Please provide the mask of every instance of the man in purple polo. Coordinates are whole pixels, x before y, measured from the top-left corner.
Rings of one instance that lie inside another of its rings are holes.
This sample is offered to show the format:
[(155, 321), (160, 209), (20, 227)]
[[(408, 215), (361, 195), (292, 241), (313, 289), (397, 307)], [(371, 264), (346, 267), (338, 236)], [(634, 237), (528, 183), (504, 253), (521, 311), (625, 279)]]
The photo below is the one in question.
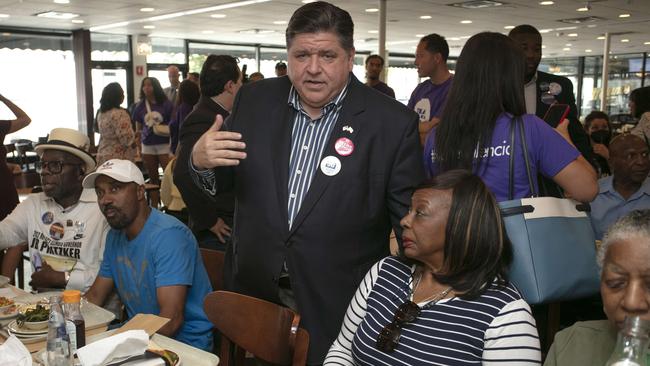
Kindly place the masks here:
[(416, 111), (420, 118), (419, 131), (421, 143), (423, 146), (431, 129), (439, 123), (445, 102), (452, 80), (452, 76), (447, 66), (447, 60), (449, 53), (449, 47), (445, 38), (437, 34), (429, 34), (421, 39), (416, 49), (415, 60), (415, 64), (418, 70), (418, 74), (420, 78), (428, 77), (429, 79), (421, 83), (416, 87), (411, 96), (408, 103), (408, 107)]

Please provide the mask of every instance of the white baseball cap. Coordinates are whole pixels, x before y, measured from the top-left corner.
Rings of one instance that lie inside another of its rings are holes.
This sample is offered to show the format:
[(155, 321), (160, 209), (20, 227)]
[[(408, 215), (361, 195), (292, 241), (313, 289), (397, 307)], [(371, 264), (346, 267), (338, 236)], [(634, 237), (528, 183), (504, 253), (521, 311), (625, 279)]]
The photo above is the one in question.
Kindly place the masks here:
[(87, 175), (83, 181), (83, 188), (95, 188), (95, 181), (98, 176), (105, 175), (118, 181), (126, 183), (133, 182), (139, 185), (144, 185), (144, 178), (139, 168), (132, 162), (128, 160), (112, 159), (101, 164), (94, 172)]

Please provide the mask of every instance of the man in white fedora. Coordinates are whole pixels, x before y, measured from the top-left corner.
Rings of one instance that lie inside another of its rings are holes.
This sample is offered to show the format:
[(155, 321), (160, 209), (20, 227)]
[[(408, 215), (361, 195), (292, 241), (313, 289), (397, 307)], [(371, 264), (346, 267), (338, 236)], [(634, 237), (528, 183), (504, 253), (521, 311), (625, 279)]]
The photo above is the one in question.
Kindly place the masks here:
[(5, 258), (2, 273), (12, 275), (20, 261), (23, 243), (27, 243), (33, 271), (30, 284), (35, 289), (76, 289), (84, 292), (92, 285), (99, 269), (103, 253), (108, 224), (98, 208), (94, 191), (82, 189), (82, 182), (87, 173), (95, 169), (96, 163), (88, 151), (89, 145), (89, 138), (76, 130), (64, 128), (55, 128), (50, 133), (47, 142), (37, 145), (35, 149), (41, 159), (38, 164), (43, 192), (30, 195), (15, 208), (13, 212), (0, 223), (0, 249), (15, 247), (8, 251), (10, 258)]

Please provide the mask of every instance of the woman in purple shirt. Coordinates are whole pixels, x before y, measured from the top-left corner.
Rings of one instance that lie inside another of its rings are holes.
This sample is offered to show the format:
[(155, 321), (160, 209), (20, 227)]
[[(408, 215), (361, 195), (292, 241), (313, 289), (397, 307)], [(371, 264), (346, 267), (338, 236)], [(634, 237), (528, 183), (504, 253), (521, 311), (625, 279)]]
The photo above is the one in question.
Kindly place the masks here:
[[(150, 77), (145, 77), (142, 81), (140, 91), (140, 101), (133, 110), (132, 117), (136, 124), (136, 134), (140, 133), (140, 138), (142, 146), (142, 158), (144, 166), (148, 173), (150, 183), (159, 185), (160, 181), (157, 167), (161, 166), (163, 171), (169, 161), (170, 147), (169, 129), (168, 125), (171, 119), (173, 108), (173, 104), (167, 99), (159, 82), (156, 78)], [(159, 197), (158, 192), (154, 191), (151, 195), (152, 206), (156, 207), (159, 202)]]
[[(499, 33), (485, 32), (474, 35), (468, 40), (459, 57), (454, 78), (439, 125), (434, 129), (425, 142), (424, 159), (426, 172), (431, 176), (454, 169), (467, 169), (481, 177), (499, 201), (509, 200), (509, 164), (511, 151), (510, 125), (517, 118), (521, 118), (527, 144), (527, 150), (533, 176), (539, 173), (552, 179), (565, 190), (568, 195), (580, 201), (590, 202), (598, 192), (595, 172), (573, 145), (567, 132), (568, 120), (563, 121), (556, 130), (537, 117), (526, 114), (524, 91), (525, 58), (520, 48), (510, 38)], [(514, 199), (532, 196), (527, 177), (519, 133), (515, 139)]]
[(172, 154), (175, 154), (179, 140), (179, 133), (185, 118), (193, 109), (194, 105), (198, 102), (200, 95), (200, 90), (198, 84), (188, 79), (180, 83), (178, 90), (178, 95), (176, 104), (172, 119), (169, 124), (171, 141), (170, 146)]

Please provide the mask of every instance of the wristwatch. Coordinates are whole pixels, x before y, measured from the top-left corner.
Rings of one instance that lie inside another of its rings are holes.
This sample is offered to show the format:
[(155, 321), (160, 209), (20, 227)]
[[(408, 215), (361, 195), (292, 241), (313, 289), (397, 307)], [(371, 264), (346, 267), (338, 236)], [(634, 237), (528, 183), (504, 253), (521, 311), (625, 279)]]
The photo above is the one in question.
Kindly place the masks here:
[(66, 285), (69, 281), (70, 277), (70, 272), (66, 271), (64, 273), (64, 278)]

